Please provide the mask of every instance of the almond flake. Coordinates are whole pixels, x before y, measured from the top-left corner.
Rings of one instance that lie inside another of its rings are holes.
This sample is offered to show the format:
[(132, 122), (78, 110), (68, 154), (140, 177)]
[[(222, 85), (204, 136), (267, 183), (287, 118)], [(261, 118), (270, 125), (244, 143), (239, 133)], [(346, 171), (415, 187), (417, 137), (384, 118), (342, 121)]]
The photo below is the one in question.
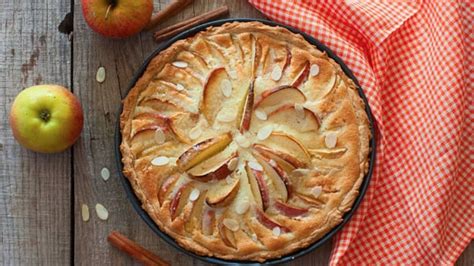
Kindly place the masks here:
[(273, 167), (277, 167), (277, 165), (276, 161), (275, 161), (272, 159), (270, 159), (269, 164)]
[(333, 132), (329, 132), (325, 137), (325, 143), (326, 147), (330, 148), (334, 148), (336, 146), (337, 140), (337, 134)]
[(319, 74), (320, 70), (319, 65), (315, 64), (312, 64), (310, 68), (310, 75), (313, 77)]
[(282, 70), (280, 66), (279, 65), (275, 65), (271, 73), (271, 79), (275, 81), (279, 81), (281, 79), (282, 75)]
[(189, 133), (189, 137), (193, 140), (195, 140), (199, 138), (202, 134), (202, 130), (200, 126), (199, 125), (191, 129)]
[(239, 223), (234, 219), (229, 218), (225, 218), (223, 221), (224, 226), (225, 226), (230, 230), (234, 232), (238, 231), (240, 226), (239, 227)]
[(103, 83), (105, 81), (106, 77), (106, 73), (105, 68), (101, 66), (101, 67), (98, 68), (96, 75), (96, 79), (98, 83)]
[(310, 172), (310, 170), (309, 169), (297, 168), (292, 171), (292, 175), (296, 177), (299, 177), (308, 175)]
[(264, 140), (268, 138), (271, 134), (273, 130), (273, 125), (268, 125), (263, 127), (258, 131), (257, 135), (257, 139), (262, 140)]
[(189, 200), (192, 202), (196, 201), (199, 197), (200, 193), (200, 190), (196, 188), (194, 188), (191, 192), (189, 196)]
[(232, 93), (232, 84), (229, 80), (225, 79), (226, 80), (223, 80), (221, 84), (221, 88), (222, 94), (226, 97), (230, 97)]
[(181, 91), (185, 89), (183, 85), (179, 83), (176, 84), (176, 89), (179, 91)]
[(157, 144), (163, 144), (165, 142), (166, 138), (166, 137), (162, 129), (160, 128), (159, 128), (155, 130), (155, 134), (154, 137)]
[(85, 223), (86, 222), (89, 220), (90, 216), (89, 209), (88, 205), (84, 204), (83, 203), (81, 209), (82, 219)]
[(317, 197), (320, 196), (321, 192), (322, 194), (322, 188), (321, 186), (317, 186), (313, 188), (312, 191), (313, 196)]
[(247, 148), (250, 147), (251, 143), (250, 142), (245, 136), (241, 135), (237, 135), (235, 138), (236, 143), (241, 147), (243, 148)]
[(263, 169), (262, 165), (257, 162), (253, 161), (250, 161), (248, 164), (250, 168), (251, 168), (258, 171), (262, 171)]
[(258, 110), (256, 110), (255, 113), (256, 117), (260, 120), (264, 121), (267, 120), (268, 116), (267, 115), (264, 111)]
[(231, 171), (234, 171), (236, 169), (239, 159), (240, 158), (234, 157), (236, 158), (232, 158), (227, 164), (227, 168)]
[(227, 184), (233, 184), (234, 182), (234, 178), (233, 180), (232, 176), (228, 175), (225, 179)]
[(174, 66), (180, 68), (184, 68), (188, 67), (188, 63), (187, 63), (183, 61), (175, 61), (171, 64)]
[(163, 166), (168, 164), (170, 160), (169, 159), (168, 157), (164, 156), (160, 156), (155, 158), (151, 161), (151, 163), (152, 165), (157, 166)]
[(295, 103), (294, 106), (296, 113), (297, 118), (302, 119), (306, 118), (305, 117), (305, 113), (303, 105), (298, 103)]
[(273, 228), (272, 231), (273, 236), (277, 237), (280, 236), (281, 232), (281, 228), (277, 226)]
[(246, 199), (243, 200), (236, 203), (236, 205), (235, 210), (237, 214), (241, 215), (245, 213), (246, 213), (250, 206), (250, 204), (248, 200)]
[(105, 182), (106, 181), (108, 180), (110, 176), (110, 172), (109, 169), (108, 169), (104, 167), (105, 168), (102, 168), (101, 172), (101, 176)]
[(226, 112), (226, 110), (225, 109), (221, 109), (221, 110), (217, 115), (216, 119), (221, 122), (231, 122), (235, 120), (236, 118), (236, 113), (234, 112)]
[(98, 203), (97, 203), (95, 207), (97, 215), (101, 220), (107, 220), (109, 215), (108, 211), (107, 210), (102, 204)]

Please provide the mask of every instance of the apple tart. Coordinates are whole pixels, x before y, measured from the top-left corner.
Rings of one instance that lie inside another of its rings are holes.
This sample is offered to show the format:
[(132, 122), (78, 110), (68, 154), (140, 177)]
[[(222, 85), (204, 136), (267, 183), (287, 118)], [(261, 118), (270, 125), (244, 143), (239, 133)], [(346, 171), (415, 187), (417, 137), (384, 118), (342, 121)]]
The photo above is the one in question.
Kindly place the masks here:
[(123, 172), (128, 178), (143, 207), (161, 229), (185, 248), (197, 254), (225, 259), (260, 261), (279, 257), (307, 246), (319, 239), (342, 221), (342, 216), (351, 209), (369, 165), (370, 127), (364, 104), (352, 80), (347, 77), (338, 64), (299, 35), (280, 27), (268, 26), (258, 22), (235, 22), (216, 27), (211, 27), (189, 38), (177, 41), (151, 60), (144, 73), (125, 99), (121, 121)]

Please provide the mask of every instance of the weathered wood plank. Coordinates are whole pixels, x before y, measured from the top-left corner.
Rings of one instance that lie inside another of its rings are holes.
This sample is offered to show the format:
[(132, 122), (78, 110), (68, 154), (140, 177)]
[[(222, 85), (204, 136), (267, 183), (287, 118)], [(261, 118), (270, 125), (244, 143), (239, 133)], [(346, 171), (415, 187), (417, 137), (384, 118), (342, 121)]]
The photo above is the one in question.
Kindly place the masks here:
[(2, 1), (0, 11), (0, 115), (1, 119), (0, 124), (0, 265), (38, 264), (47, 265), (67, 265), (70, 261), (70, 239), (71, 235), (70, 218), (71, 151), (53, 155), (36, 154), (21, 147), (13, 138), (7, 119), (10, 107), (15, 97), (23, 88), (40, 83), (55, 83), (70, 87), (70, 45), (67, 36), (59, 33), (56, 29), (66, 13), (70, 11), (70, 1), (60, 0), (36, 0), (34, 1)]

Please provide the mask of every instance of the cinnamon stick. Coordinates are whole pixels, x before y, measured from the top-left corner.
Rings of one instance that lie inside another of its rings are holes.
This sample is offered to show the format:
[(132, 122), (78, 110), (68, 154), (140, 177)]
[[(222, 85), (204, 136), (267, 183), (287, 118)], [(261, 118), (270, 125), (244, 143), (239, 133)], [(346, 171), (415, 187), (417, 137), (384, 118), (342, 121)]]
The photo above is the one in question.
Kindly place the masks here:
[(120, 250), (126, 253), (133, 258), (144, 265), (148, 265), (169, 266), (170, 264), (161, 258), (129, 239), (123, 235), (116, 231), (112, 231), (107, 238), (110, 244), (111, 244)]
[(151, 17), (149, 24), (144, 29), (149, 30), (158, 25), (158, 24), (174, 15), (186, 7), (194, 1), (195, 0), (174, 0), (170, 3), (164, 8), (156, 14)]
[(229, 10), (227, 6), (224, 6), (208, 12), (194, 17), (171, 26), (165, 28), (154, 33), (154, 38), (157, 43), (163, 40), (173, 36), (180, 32), (201, 24), (207, 22), (211, 20), (225, 16), (229, 14)]

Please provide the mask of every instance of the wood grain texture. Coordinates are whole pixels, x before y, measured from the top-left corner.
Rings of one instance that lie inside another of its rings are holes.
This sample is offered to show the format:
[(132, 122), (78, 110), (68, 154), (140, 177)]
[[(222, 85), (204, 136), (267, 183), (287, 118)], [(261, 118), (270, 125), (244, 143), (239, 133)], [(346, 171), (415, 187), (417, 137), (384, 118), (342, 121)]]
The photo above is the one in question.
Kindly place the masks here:
[(66, 13), (70, 11), (70, 2), (66, 0), (36, 0), (34, 1), (1, 1), (0, 10), (0, 118), (0, 188), (0, 265), (40, 264), (45, 265), (67, 265), (70, 261), (70, 246), (71, 232), (70, 221), (71, 152), (67, 151), (61, 154), (47, 155), (30, 152), (20, 146), (14, 139), (7, 120), (10, 107), (15, 97), (23, 88), (40, 83), (55, 83), (70, 87), (70, 46), (67, 36), (58, 32), (56, 28)]

